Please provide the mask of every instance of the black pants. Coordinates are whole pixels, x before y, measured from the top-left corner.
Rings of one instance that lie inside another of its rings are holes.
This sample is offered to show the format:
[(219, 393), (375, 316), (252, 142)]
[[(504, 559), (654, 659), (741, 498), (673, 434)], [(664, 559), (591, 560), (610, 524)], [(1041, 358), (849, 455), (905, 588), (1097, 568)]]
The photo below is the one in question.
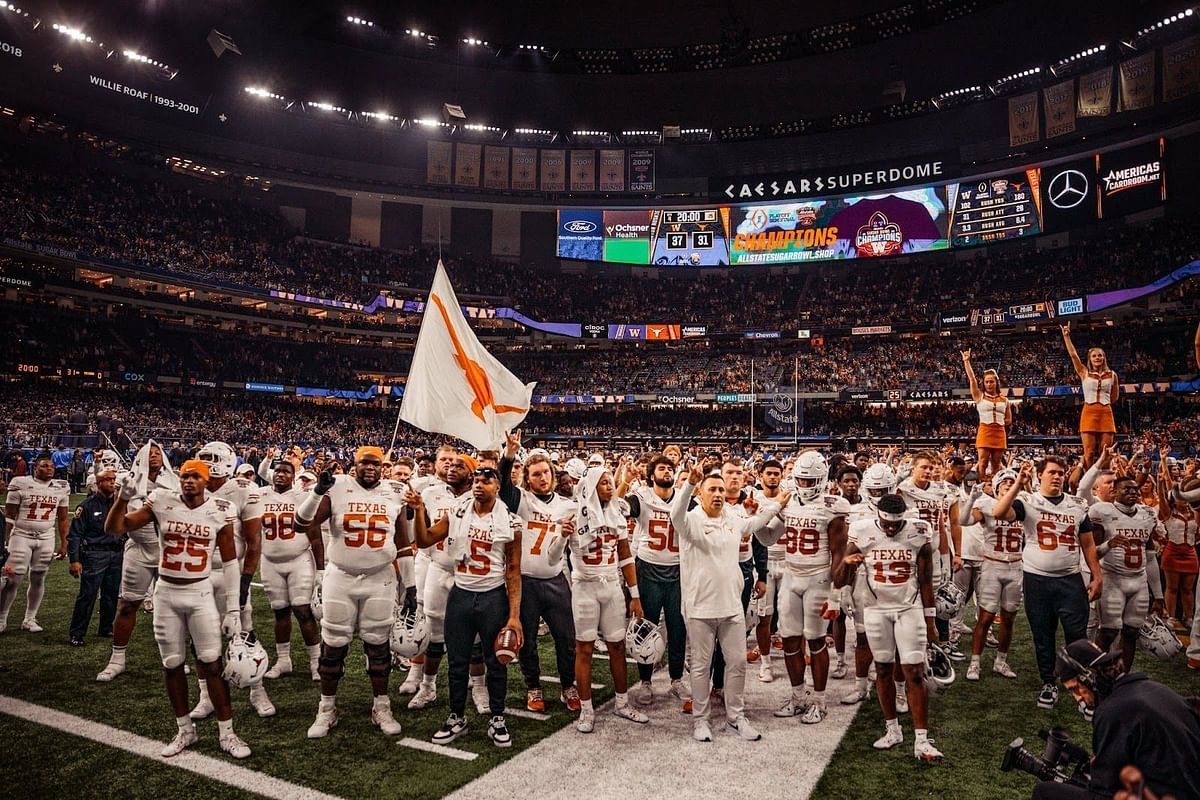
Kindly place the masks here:
[(1043, 684), (1055, 684), (1056, 636), (1058, 625), (1062, 625), (1066, 644), (1086, 637), (1089, 606), (1086, 588), (1079, 573), (1062, 576), (1043, 576), (1025, 571), (1023, 575), (1024, 604), (1034, 643), (1036, 661)]
[(1113, 792), (1094, 792), (1088, 788), (1067, 784), (1062, 784), (1052, 781), (1045, 781), (1035, 785), (1031, 800), (1107, 800), (1112, 797)]
[(554, 577), (546, 579), (522, 576), (521, 622), (524, 636), (524, 642), (520, 652), (520, 666), (527, 688), (540, 688), (540, 677), (541, 673), (537, 642), (540, 619), (545, 619), (554, 642), (557, 668), (562, 689), (574, 686), (575, 630), (572, 609), (570, 584), (563, 572)]
[(445, 641), (448, 666), (450, 705), (451, 712), (463, 716), (465, 709), (469, 686), (469, 668), (475, 637), (480, 637), (487, 673), (486, 680), (492, 716), (504, 713), (507, 684), (507, 668), (496, 659), (494, 649), (495, 638), (506, 623), (509, 615), (508, 597), (504, 586), (482, 592), (469, 591), (453, 586), (448, 594), (445, 622)]
[[(753, 559), (740, 563), (744, 581), (741, 599), (743, 614), (747, 611), (755, 583), (754, 564)], [(719, 640), (714, 645), (712, 664), (713, 677), (712, 681), (714, 690), (724, 689), (724, 672), (725, 664)]]
[[(647, 620), (657, 625), (664, 616), (667, 631), (668, 663), (669, 676), (672, 681), (682, 679), (686, 650), (686, 627), (681, 610), (681, 588), (678, 566), (664, 566), (650, 563), (637, 559), (636, 566), (641, 603)], [(654, 665), (638, 664), (639, 677), (643, 681), (651, 681)]]
[(83, 552), (79, 593), (76, 600), (68, 634), (73, 639), (84, 640), (96, 601), (96, 594), (100, 593), (100, 610), (98, 632), (100, 636), (111, 636), (117, 605), (122, 573), (123, 549), (97, 549)]

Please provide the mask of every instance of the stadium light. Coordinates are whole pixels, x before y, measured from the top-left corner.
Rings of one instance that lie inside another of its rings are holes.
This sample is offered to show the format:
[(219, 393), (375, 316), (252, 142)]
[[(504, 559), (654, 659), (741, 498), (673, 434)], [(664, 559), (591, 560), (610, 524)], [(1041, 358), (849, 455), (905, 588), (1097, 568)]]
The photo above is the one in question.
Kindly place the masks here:
[(367, 27), (374, 27), (376, 23), (356, 16), (347, 16), (346, 21), (350, 23)]
[(27, 17), (29, 16), (28, 12), (20, 8), (7, 0), (0, 0), (0, 10)]
[(412, 123), (418, 125), (428, 127), (436, 127), (449, 128), (450, 124), (431, 118), (416, 118), (411, 120)]
[(346, 109), (326, 102), (318, 101), (310, 101), (306, 104), (320, 110), (343, 113), (349, 113)]
[(400, 118), (387, 112), (380, 111), (374, 112), (369, 111), (365, 112), (360, 112), (360, 115), (366, 118), (384, 121), (400, 121)]
[(89, 43), (94, 43), (93, 38), (77, 27), (57, 23), (53, 23), (52, 29), (74, 40)]
[(267, 89), (259, 87), (248, 86), (243, 90), (250, 95), (262, 98), (269, 98), (282, 101), (286, 99), (281, 95), (274, 93)]
[(1057, 76), (1071, 68), (1079, 62), (1089, 59), (1097, 55), (1103, 54), (1107, 50), (1107, 45), (1103, 43), (1099, 45), (1085, 49), (1073, 55), (1060, 60), (1054, 65), (1050, 67), (1050, 71), (1053, 75)]
[(1189, 7), (1183, 11), (1166, 17), (1162, 20), (1152, 24), (1145, 28), (1139, 31), (1138, 36), (1145, 36), (1188, 18), (1194, 15), (1194, 9)]
[(472, 37), (462, 38), (463, 43), (469, 46), (488, 46), (488, 41), (482, 40)]

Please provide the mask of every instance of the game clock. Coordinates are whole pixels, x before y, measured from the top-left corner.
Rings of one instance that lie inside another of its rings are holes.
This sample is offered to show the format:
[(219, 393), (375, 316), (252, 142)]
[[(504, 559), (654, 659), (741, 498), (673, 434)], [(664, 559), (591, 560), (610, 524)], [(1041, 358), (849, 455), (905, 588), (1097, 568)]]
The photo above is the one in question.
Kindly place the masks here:
[(719, 208), (698, 209), (657, 210), (652, 213), (651, 234), (652, 248), (651, 265), (690, 267), (727, 265), (729, 261), (728, 231), (729, 223), (729, 209)]

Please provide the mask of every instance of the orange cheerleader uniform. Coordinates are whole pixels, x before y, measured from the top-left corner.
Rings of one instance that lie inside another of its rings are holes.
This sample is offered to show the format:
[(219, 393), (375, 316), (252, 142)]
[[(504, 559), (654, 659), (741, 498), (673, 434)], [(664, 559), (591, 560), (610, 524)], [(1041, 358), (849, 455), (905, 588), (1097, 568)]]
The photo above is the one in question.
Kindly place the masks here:
[(979, 416), (979, 425), (975, 443), (976, 449), (1006, 450), (1006, 429), (1005, 424), (1007, 405), (1007, 398), (1000, 395), (992, 396), (984, 394), (976, 404), (976, 408)]
[(1200, 558), (1198, 558), (1196, 548), (1198, 522), (1191, 515), (1185, 516), (1176, 511), (1165, 525), (1169, 542), (1162, 551), (1161, 564), (1162, 571), (1185, 574), (1200, 574)]
[(1102, 373), (1088, 372), (1082, 381), (1084, 403), (1080, 420), (1080, 433), (1116, 433), (1115, 421), (1111, 405), (1111, 392), (1117, 378), (1113, 371), (1107, 370)]

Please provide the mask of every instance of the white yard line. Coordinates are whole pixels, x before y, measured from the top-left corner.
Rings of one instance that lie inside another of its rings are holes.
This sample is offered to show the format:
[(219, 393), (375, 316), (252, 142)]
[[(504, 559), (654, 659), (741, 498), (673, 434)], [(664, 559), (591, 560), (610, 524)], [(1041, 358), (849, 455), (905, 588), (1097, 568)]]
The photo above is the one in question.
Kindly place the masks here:
[(409, 737), (405, 737), (397, 742), (397, 746), (402, 746), (421, 751), (445, 756), (465, 761), (473, 761), (478, 757), (476, 753), (436, 744)]
[(159, 755), (164, 743), (83, 718), (6, 696), (0, 694), (0, 713), (23, 719), (143, 757), (163, 765), (184, 770), (262, 796), (279, 800), (340, 800), (335, 796), (261, 773), (235, 764), (231, 759), (215, 758), (188, 750), (168, 760)]
[[(551, 676), (543, 675), (540, 679), (545, 682), (553, 683), (561, 685), (561, 681), (559, 678)], [(600, 689), (605, 687), (605, 684), (593, 683), (591, 685), (593, 689)]]
[(550, 719), (549, 715), (539, 713), (517, 708), (505, 708), (505, 716), (512, 716), (539, 721), (546, 721)]

